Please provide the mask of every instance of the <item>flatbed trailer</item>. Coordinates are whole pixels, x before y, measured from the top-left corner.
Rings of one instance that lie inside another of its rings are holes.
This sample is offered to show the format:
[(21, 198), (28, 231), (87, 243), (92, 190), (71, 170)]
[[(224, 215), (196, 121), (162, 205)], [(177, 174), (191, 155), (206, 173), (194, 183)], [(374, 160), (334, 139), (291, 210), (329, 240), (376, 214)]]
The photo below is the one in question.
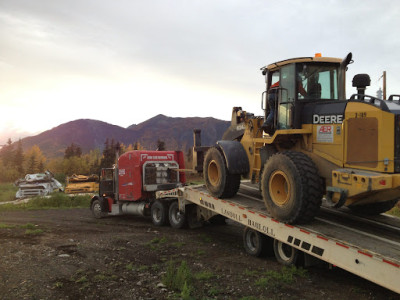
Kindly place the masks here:
[[(269, 240), (289, 248), (299, 253), (304, 253), (305, 257), (318, 259), (341, 268), (400, 294), (400, 219), (385, 214), (369, 218), (359, 217), (347, 213), (345, 209), (339, 211), (323, 207), (320, 213), (312, 223), (305, 225), (291, 225), (280, 222), (271, 217), (266, 210), (257, 186), (242, 181), (240, 190), (235, 197), (228, 199), (219, 199), (211, 196), (203, 185), (197, 186), (187, 186), (167, 191), (160, 191), (155, 194), (158, 199), (177, 198), (180, 210), (184, 212), (186, 207), (196, 205), (200, 215), (220, 215), (244, 225), (248, 232), (254, 232), (270, 238)], [(285, 264), (291, 262), (289, 256), (287, 260), (280, 260)]]

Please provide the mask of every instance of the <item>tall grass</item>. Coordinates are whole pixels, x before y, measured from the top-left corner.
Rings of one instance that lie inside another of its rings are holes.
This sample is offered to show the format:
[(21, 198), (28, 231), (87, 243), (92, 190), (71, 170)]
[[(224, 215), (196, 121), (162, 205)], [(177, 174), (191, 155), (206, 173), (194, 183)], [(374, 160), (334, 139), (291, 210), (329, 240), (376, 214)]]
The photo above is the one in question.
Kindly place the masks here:
[(15, 186), (11, 183), (1, 183), (0, 186), (0, 202), (5, 202), (15, 200), (15, 196), (18, 189), (19, 188)]
[(90, 204), (91, 195), (78, 195), (70, 196), (63, 193), (57, 192), (45, 197), (38, 197), (32, 198), (29, 202), (25, 203), (15, 204), (8, 204), (0, 205), (0, 211), (17, 210), (24, 210), (47, 209), (51, 209), (58, 208), (62, 209), (69, 208), (88, 208)]
[(399, 203), (389, 211), (387, 213), (397, 217), (400, 217), (400, 210)]

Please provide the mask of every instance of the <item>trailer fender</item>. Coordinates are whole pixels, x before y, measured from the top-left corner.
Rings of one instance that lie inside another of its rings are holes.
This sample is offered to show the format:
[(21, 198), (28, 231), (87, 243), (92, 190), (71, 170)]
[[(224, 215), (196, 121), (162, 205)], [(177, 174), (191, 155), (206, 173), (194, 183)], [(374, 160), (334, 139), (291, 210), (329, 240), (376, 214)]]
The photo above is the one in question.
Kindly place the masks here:
[(220, 148), (224, 156), (226, 163), (227, 168), (230, 174), (247, 174), (250, 169), (249, 165), (249, 161), (245, 150), (240, 142), (236, 141), (218, 141), (217, 144)]

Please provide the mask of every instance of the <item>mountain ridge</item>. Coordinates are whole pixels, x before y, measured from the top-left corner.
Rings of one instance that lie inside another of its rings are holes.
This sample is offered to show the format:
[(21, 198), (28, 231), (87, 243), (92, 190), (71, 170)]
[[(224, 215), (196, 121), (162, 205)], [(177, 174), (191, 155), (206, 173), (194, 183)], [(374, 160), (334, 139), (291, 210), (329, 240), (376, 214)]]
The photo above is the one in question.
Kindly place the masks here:
[(156, 149), (158, 139), (164, 141), (167, 150), (181, 150), (185, 151), (193, 145), (193, 129), (202, 129), (202, 143), (205, 145), (213, 145), (216, 141), (220, 139), (225, 131), (229, 127), (230, 122), (217, 119), (210, 117), (189, 117), (185, 118), (177, 117), (170, 117), (160, 114), (140, 123), (131, 125), (126, 128), (108, 123), (103, 121), (91, 119), (79, 119), (67, 122), (45, 131), (39, 134), (21, 139), (24, 151), (30, 148), (34, 145), (38, 146), (46, 157), (51, 158), (63, 156), (66, 148), (73, 143), (81, 147), (83, 154), (95, 149), (103, 150), (106, 139), (117, 141), (127, 145), (138, 142), (146, 149)]

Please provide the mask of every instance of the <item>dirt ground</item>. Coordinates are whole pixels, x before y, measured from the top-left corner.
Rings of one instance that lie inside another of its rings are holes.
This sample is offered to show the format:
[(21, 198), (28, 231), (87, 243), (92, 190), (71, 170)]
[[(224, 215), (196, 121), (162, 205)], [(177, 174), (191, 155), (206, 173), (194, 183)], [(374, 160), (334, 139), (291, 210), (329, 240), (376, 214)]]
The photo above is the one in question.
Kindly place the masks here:
[[(283, 267), (277, 263), (273, 257), (256, 258), (247, 255), (242, 246), (242, 228), (236, 224), (218, 225), (207, 225), (201, 228), (192, 230), (188, 229), (179, 230), (168, 227), (155, 227), (149, 218), (139, 217), (110, 217), (98, 220), (93, 218), (89, 209), (72, 209), (68, 210), (48, 210), (0, 212), (0, 299), (180, 299), (180, 292), (168, 289), (161, 281), (166, 275), (167, 265), (172, 263), (178, 268), (182, 261), (186, 262), (193, 279), (190, 284), (192, 299), (376, 299), (399, 299), (400, 296), (370, 282), (337, 268), (329, 269), (323, 266), (307, 268), (304, 274), (285, 273)], [(267, 274), (275, 274), (272, 279), (263, 281)]]

